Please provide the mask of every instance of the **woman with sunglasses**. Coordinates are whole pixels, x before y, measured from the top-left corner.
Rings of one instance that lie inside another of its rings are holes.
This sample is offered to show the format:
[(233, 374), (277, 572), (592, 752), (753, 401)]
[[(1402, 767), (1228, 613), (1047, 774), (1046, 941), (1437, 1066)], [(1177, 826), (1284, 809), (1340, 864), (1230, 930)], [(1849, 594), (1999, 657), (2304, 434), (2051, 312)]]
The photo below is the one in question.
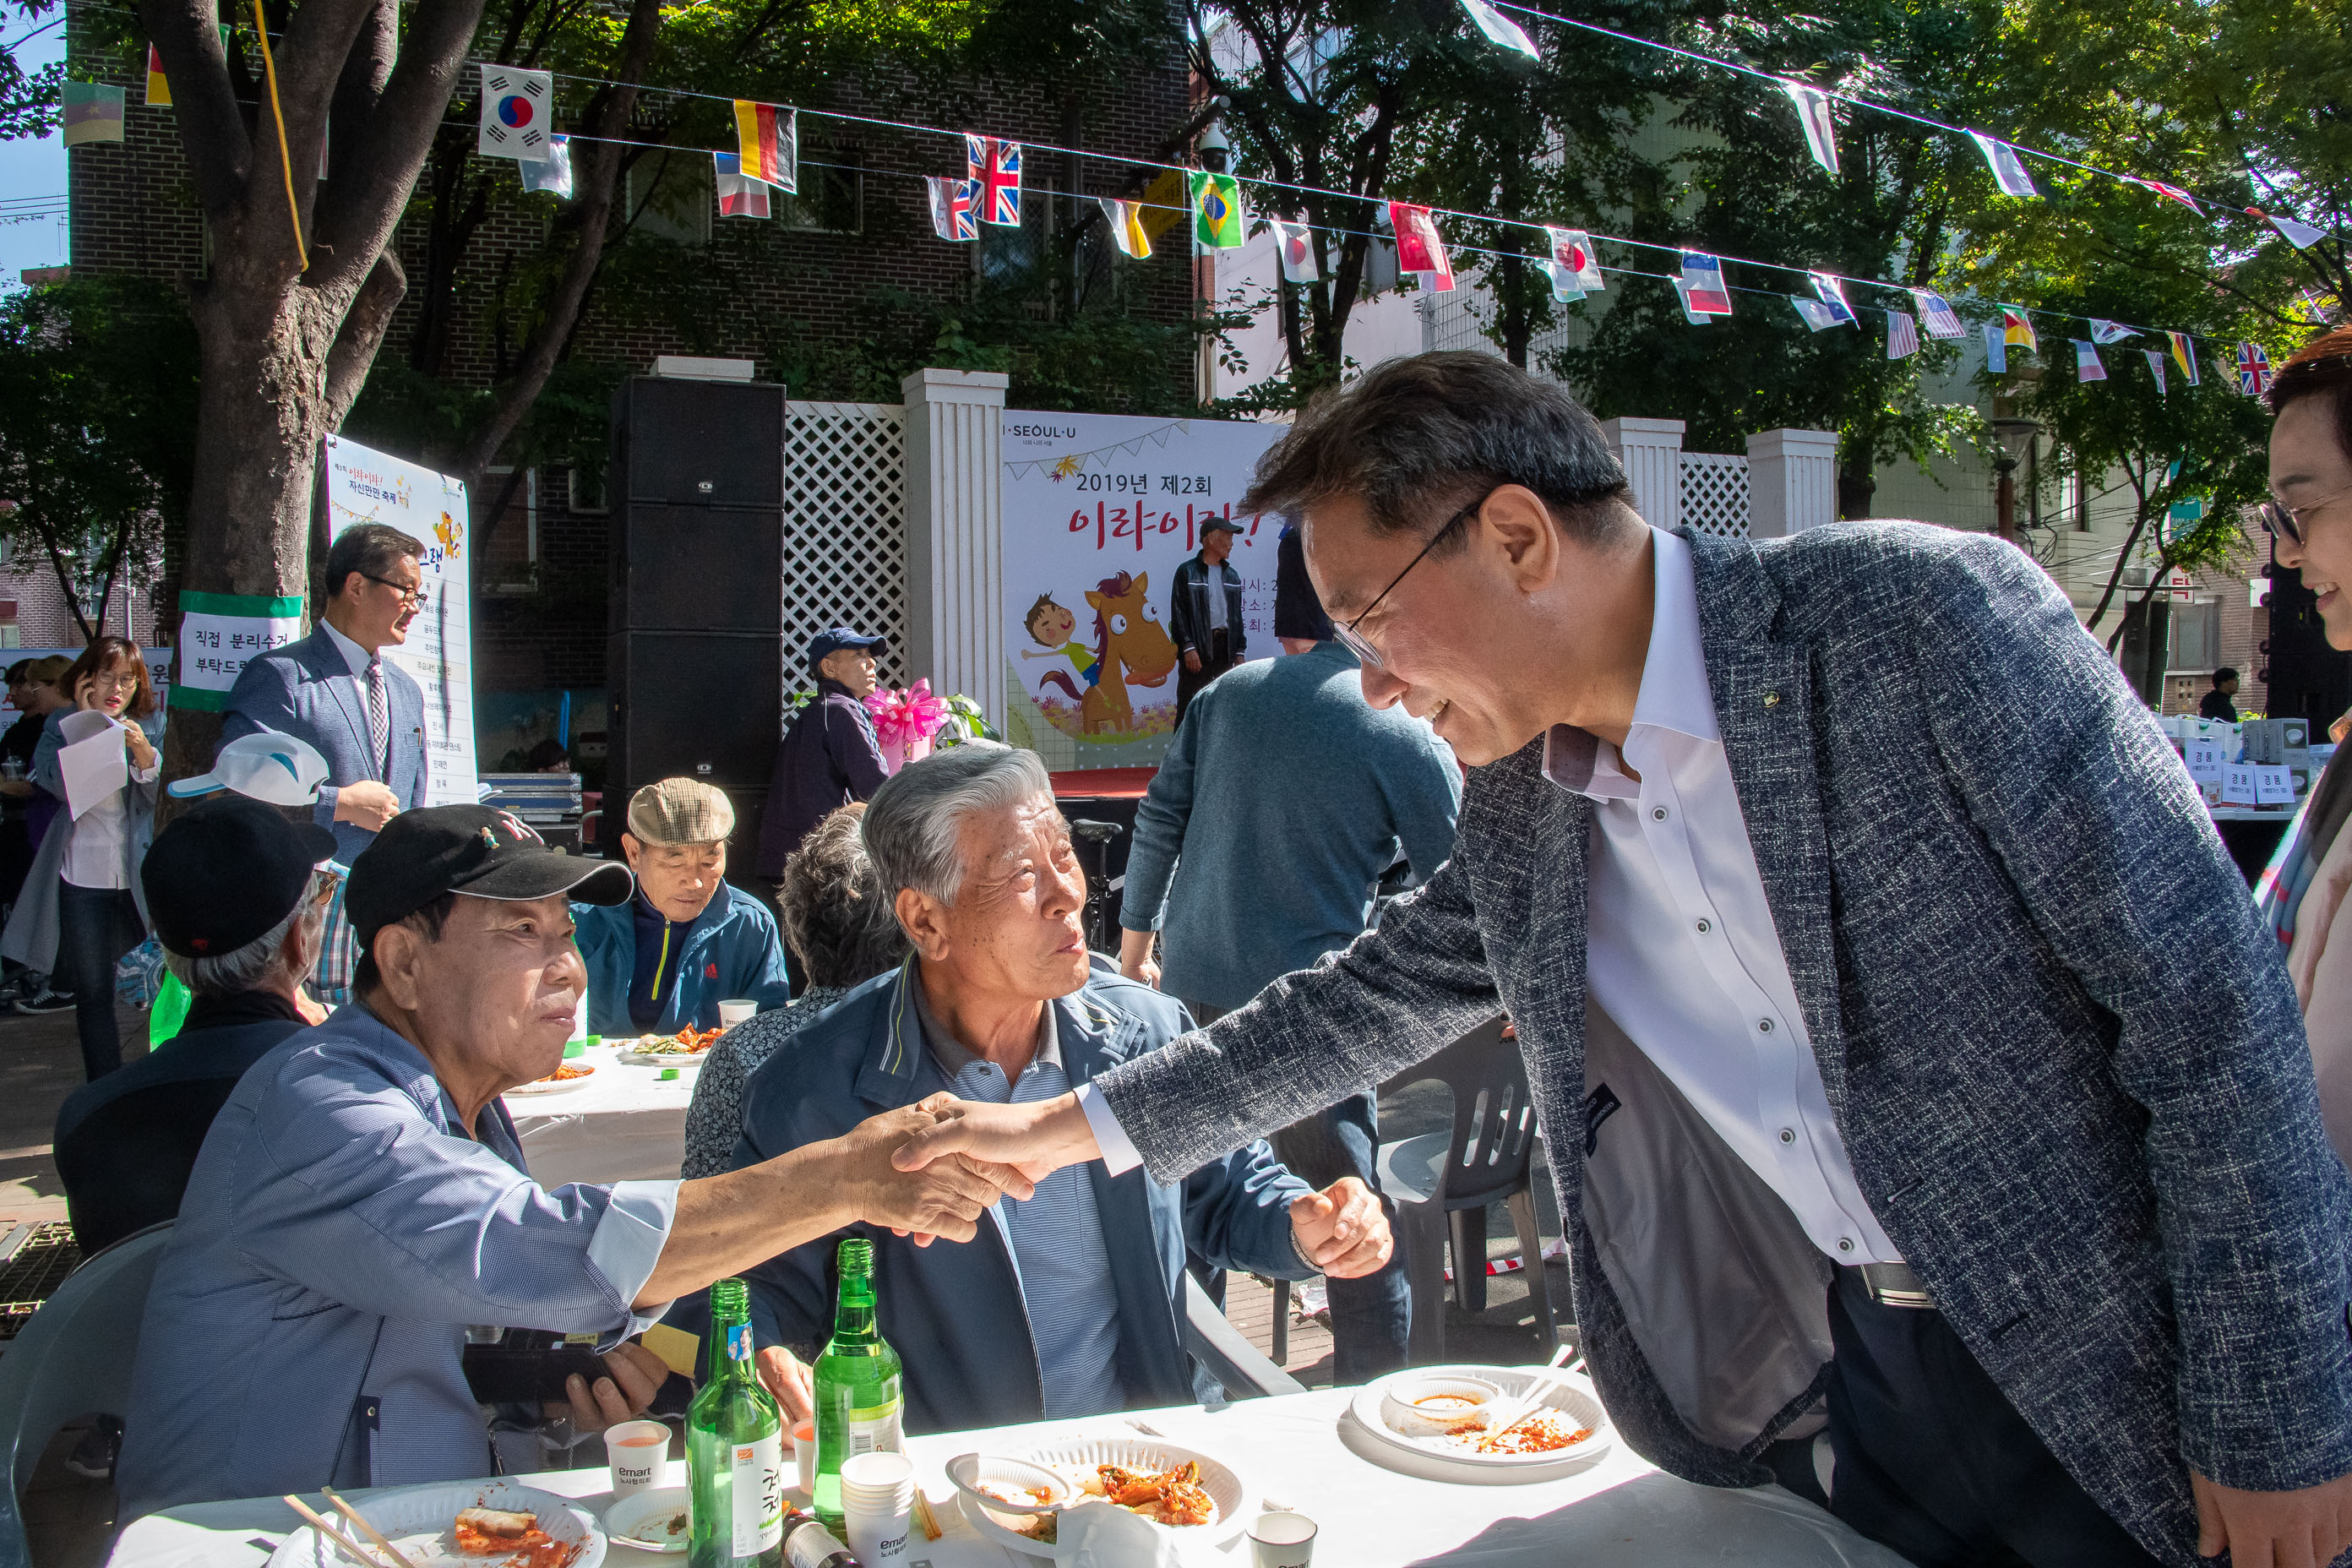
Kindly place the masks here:
[[(2282, 365), (2266, 397), (2275, 416), (2270, 453), (2270, 499), (2260, 510), (2278, 565), (2299, 570), (2304, 585), (2315, 593), (2329, 646), (2352, 650), (2352, 328), (2337, 328), (2305, 346)], [(2352, 881), (2352, 835), (2342, 831), (2352, 812), (2352, 767), (2340, 749), (2311, 792), (2257, 887), (2257, 901), (2287, 949), (2288, 969), (2305, 1012), (2326, 1127), (2339, 1156), (2352, 1164), (2352, 919), (2340, 919)], [(2340, 744), (2352, 728), (2352, 713), (2335, 721), (2331, 732)]]
[[(159, 707), (142, 650), (124, 637), (103, 636), (91, 642), (58, 683), (72, 700), (50, 714), (36, 755), (32, 780), (68, 806), (57, 815), (42, 842), (21, 898), (0, 941), (0, 953), (54, 974), (55, 983), (73, 994), (87, 1080), (94, 1080), (121, 1067), (121, 1039), (114, 1009), (114, 971), (117, 961), (144, 940), (148, 924), (137, 873), (149, 841), (161, 766)], [(79, 799), (64, 782), (60, 752), (69, 742), (67, 721), (89, 712), (111, 721), (94, 734), (79, 737), (120, 745), (124, 752), (125, 781), (94, 801)]]

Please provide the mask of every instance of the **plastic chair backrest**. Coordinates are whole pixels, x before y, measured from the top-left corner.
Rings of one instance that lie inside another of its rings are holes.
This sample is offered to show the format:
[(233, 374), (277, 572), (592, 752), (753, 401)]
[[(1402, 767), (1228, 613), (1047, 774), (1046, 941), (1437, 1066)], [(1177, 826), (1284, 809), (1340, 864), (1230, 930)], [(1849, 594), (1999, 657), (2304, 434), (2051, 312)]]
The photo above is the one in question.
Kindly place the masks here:
[(1432, 1079), (1445, 1083), (1453, 1098), (1454, 1131), (1445, 1186), (1446, 1207), (1455, 1210), (1506, 1196), (1527, 1184), (1537, 1127), (1523, 1062), (1516, 1041), (1502, 1035), (1507, 1020), (1500, 1016), (1468, 1033), (1427, 1060), (1396, 1076), (1384, 1089), (1400, 1089)]
[(1186, 1318), (1182, 1336), (1187, 1352), (1204, 1366), (1233, 1399), (1304, 1393), (1304, 1386), (1255, 1348), (1225, 1317), (1188, 1269), (1184, 1276)]
[(156, 1267), (173, 1227), (169, 1222), (140, 1231), (89, 1257), (59, 1285), (0, 1357), (0, 1441), (6, 1443), (10, 1483), (0, 1501), (0, 1568), (31, 1568), (21, 1509), (20, 1497), (50, 1439), (68, 1420), (89, 1414), (125, 1416), (143, 1311)]

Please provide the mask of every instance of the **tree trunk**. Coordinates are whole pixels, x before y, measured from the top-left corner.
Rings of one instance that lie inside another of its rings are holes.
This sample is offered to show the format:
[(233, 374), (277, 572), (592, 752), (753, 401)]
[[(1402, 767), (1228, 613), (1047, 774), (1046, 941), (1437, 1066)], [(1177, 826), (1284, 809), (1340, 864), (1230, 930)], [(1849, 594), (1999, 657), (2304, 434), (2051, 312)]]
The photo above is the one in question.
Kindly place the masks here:
[(1870, 519), (1875, 488), (1874, 470), (1865, 451), (1847, 458), (1841, 465), (1837, 479), (1838, 513), (1841, 520), (1855, 521)]

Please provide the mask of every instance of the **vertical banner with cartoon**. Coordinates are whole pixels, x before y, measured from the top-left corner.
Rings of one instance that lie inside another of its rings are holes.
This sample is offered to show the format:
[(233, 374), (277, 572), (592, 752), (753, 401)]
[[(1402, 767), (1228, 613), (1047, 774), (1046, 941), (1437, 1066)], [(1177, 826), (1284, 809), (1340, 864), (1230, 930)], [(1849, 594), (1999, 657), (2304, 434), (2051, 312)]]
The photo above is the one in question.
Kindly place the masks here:
[(1245, 515), (1236, 510), (1259, 458), (1287, 426), (1249, 422), (1009, 411), (1003, 416), (1002, 486), (1008, 740), (1037, 750), (1055, 769), (1149, 764), (1163, 753), (1174, 724), (1177, 653), (1167, 628), (1176, 569), (1201, 549), (1200, 524), (1213, 515), (1239, 524), (1230, 562), (1244, 582), (1244, 652), (1251, 659), (1278, 653), (1272, 628), (1278, 518)]
[(403, 646), (387, 653), (417, 681), (423, 694), (428, 779), (425, 805), (475, 804), (478, 789), (471, 680), (470, 608), (467, 493), (461, 482), (334, 436), (324, 442), (331, 536), (360, 522), (389, 525), (422, 542), (426, 552), (421, 563), (425, 597)]

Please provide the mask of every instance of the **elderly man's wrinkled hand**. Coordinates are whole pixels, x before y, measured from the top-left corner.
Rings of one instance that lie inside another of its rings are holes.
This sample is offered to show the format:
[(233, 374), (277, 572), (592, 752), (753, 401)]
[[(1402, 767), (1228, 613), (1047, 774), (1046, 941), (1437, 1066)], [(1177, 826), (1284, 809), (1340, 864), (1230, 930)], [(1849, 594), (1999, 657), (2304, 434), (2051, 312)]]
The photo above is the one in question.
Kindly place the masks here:
[(607, 1375), (597, 1378), (593, 1386), (579, 1373), (568, 1377), (569, 1413), (574, 1431), (583, 1435), (597, 1433), (645, 1412), (669, 1373), (658, 1356), (634, 1340), (623, 1343), (601, 1358)]
[(1359, 1178), (1346, 1177), (1322, 1191), (1294, 1199), (1291, 1209), (1294, 1236), (1301, 1255), (1328, 1278), (1353, 1279), (1372, 1273), (1386, 1264), (1394, 1246), (1388, 1218), (1376, 1197)]
[(759, 1347), (755, 1355), (755, 1365), (761, 1383), (779, 1405), (787, 1427), (814, 1418), (813, 1381), (809, 1367), (783, 1346)]
[(940, 1158), (914, 1172), (901, 1171), (891, 1157), (918, 1132), (935, 1121), (929, 1110), (909, 1106), (868, 1119), (846, 1136), (848, 1198), (857, 1220), (915, 1237), (919, 1246), (941, 1237), (960, 1242), (972, 1238), (979, 1215), (1004, 1195), (1023, 1200), (1034, 1195), (1034, 1184), (1018, 1171), (957, 1153)]

